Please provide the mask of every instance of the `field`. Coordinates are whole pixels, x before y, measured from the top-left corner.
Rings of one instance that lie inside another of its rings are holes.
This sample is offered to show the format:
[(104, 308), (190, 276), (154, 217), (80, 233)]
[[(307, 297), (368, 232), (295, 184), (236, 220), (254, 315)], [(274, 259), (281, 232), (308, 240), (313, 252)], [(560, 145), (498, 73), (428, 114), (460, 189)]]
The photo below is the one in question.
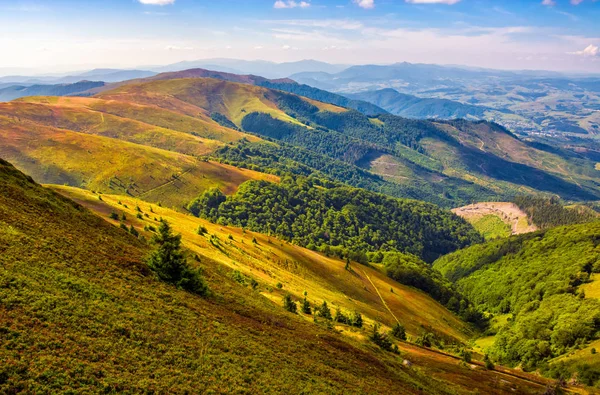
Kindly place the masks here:
[(537, 230), (536, 225), (531, 224), (526, 214), (513, 203), (501, 202), (482, 202), (451, 210), (456, 214), (464, 218), (468, 221), (478, 230), (482, 233), (487, 240), (519, 234), (528, 233)]

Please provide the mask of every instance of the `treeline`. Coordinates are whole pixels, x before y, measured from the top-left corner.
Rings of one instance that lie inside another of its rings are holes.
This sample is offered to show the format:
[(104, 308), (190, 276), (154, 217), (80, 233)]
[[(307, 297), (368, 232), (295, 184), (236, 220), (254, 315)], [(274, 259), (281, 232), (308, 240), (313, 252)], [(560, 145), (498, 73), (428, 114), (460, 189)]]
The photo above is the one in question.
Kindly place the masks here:
[(534, 224), (542, 229), (547, 229), (552, 227), (589, 222), (598, 219), (598, 214), (591, 209), (586, 209), (566, 208), (557, 197), (548, 198), (529, 196), (519, 196), (515, 198), (514, 203), (529, 216)]
[(600, 329), (600, 302), (596, 299), (587, 299), (581, 285), (590, 281), (590, 274), (600, 272), (600, 222), (582, 224), (556, 228), (473, 246), (438, 259), (433, 266), (447, 278), (453, 280), (460, 291), (479, 308), (498, 314), (511, 314), (512, 319), (499, 332), (492, 353), (498, 361), (512, 365), (521, 364), (526, 368), (532, 369), (559, 355), (576, 348), (597, 337)]
[(489, 320), (479, 311), (459, 292), (454, 287), (454, 286), (437, 271), (417, 257), (413, 255), (396, 252), (387, 252), (374, 254), (374, 261), (383, 264), (387, 275), (402, 284), (414, 287), (425, 292), (452, 311), (456, 313), (464, 320), (473, 324), (480, 330), (484, 330), (488, 327)]
[(235, 194), (227, 197), (217, 190), (209, 190), (189, 204), (188, 208), (193, 214), (222, 224), (243, 227), (266, 234), (276, 235), (285, 240), (316, 250), (336, 249), (347, 254), (364, 255), (370, 251), (397, 251), (410, 253), (430, 262), (442, 255), (481, 241), (481, 237), (467, 222), (451, 213), (431, 204), (415, 201), (397, 199), (364, 190), (341, 185), (330, 181), (313, 178), (285, 176), (279, 184), (262, 181), (249, 181), (241, 185)]

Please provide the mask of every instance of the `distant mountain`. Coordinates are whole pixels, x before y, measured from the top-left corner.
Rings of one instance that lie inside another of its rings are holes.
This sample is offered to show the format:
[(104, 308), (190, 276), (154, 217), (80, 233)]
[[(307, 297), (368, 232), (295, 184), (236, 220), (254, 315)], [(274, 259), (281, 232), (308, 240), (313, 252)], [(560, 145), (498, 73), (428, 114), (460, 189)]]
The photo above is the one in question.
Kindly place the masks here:
[(51, 84), (72, 84), (78, 82), (87, 80), (102, 81), (107, 83), (118, 82), (132, 79), (149, 77), (157, 74), (156, 72), (144, 70), (99, 69), (95, 69), (81, 73), (74, 73), (70, 75), (56, 76), (36, 76), (16, 75), (0, 77), (0, 83), (4, 83), (14, 85)]
[(29, 96), (65, 96), (75, 94), (105, 85), (105, 82), (84, 81), (71, 84), (39, 85), (33, 85), (29, 86), (15, 85), (0, 89), (0, 101), (10, 101), (19, 98)]
[(341, 71), (349, 66), (343, 65), (338, 65), (312, 60), (305, 60), (293, 62), (278, 63), (258, 60), (254, 61), (250, 61), (233, 59), (207, 59), (203, 60), (178, 62), (167, 66), (151, 68), (157, 72), (164, 72), (179, 71), (194, 68), (200, 68), (238, 74), (255, 74), (270, 78), (280, 78), (287, 77), (293, 74), (304, 72), (317, 72), (336, 73)]
[(488, 109), (484, 107), (471, 105), (445, 99), (429, 98), (422, 98), (412, 95), (402, 93), (390, 88), (381, 90), (371, 91), (355, 94), (345, 95), (352, 99), (366, 101), (382, 108), (393, 114), (405, 117), (424, 119), (428, 118), (435, 119), (444, 119), (467, 118), (485, 119), (485, 114)]

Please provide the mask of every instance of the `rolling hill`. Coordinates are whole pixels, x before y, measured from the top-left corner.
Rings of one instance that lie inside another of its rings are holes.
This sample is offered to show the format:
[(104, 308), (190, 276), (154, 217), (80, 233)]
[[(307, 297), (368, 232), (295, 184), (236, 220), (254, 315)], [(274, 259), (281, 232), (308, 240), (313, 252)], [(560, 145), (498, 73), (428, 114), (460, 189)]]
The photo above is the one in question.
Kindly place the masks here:
[[(397, 284), (372, 268), (357, 266), (351, 271), (344, 270), (344, 262), (326, 257), (271, 237), (217, 225), (130, 197), (102, 195), (69, 187), (55, 187), (60, 193), (74, 198), (79, 204), (39, 185), (7, 163), (0, 160), (0, 265), (6, 270), (0, 271), (0, 354), (4, 363), (0, 368), (0, 391), (5, 392), (25, 391), (124, 392), (255, 392), (270, 388), (277, 391), (344, 393), (470, 393), (474, 390), (487, 393), (539, 393), (549, 381), (499, 367), (494, 371), (485, 370), (475, 361), (471, 368), (462, 366), (454, 356), (400, 341), (402, 358), (378, 348), (365, 338), (372, 319), (390, 325), (400, 320), (414, 336), (431, 327), (448, 340), (462, 342), (470, 331), (463, 323), (422, 292)], [(201, 267), (212, 293), (203, 298), (157, 280), (143, 260), (151, 247), (107, 218), (114, 211), (127, 215), (121, 222), (137, 229), (142, 236), (151, 236), (160, 216), (172, 223), (177, 232), (181, 232), (190, 262)], [(366, 316), (363, 330), (339, 323), (331, 327), (302, 314), (292, 315), (279, 306), (287, 291), (300, 300), (305, 291), (312, 304), (326, 300), (346, 311), (358, 310)], [(198, 235), (197, 227), (204, 226), (207, 233)], [(106, 220), (95, 215), (82, 206), (88, 207)]]
[[(335, 95), (309, 89), (286, 80), (267, 80), (261, 77), (245, 76), (196, 69), (180, 72), (161, 74), (144, 79), (104, 86), (91, 98), (25, 98), (0, 106), (0, 113), (10, 117), (13, 123), (34, 123), (41, 126), (68, 130), (81, 134), (93, 134), (191, 156), (201, 155), (237, 166), (283, 174), (293, 168), (304, 167), (303, 173), (310, 172), (352, 185), (395, 196), (426, 200), (446, 207), (459, 206), (475, 201), (510, 200), (519, 194), (534, 193), (555, 194), (569, 200), (594, 200), (600, 197), (597, 181), (599, 171), (591, 160), (525, 142), (498, 125), (486, 122), (410, 120), (383, 113), (369, 115), (331, 103), (361, 107), (361, 102), (342, 101)], [(233, 143), (234, 148), (247, 153), (250, 146), (255, 155), (231, 155), (231, 146), (222, 143)], [(309, 95), (304, 97), (264, 86), (276, 87)], [(30, 166), (26, 169), (35, 176), (45, 173)], [(257, 136), (276, 141), (277, 145), (264, 144)], [(277, 151), (284, 160), (273, 161), (273, 148)], [(19, 156), (15, 154), (10, 159), (21, 167)], [(11, 142), (13, 153), (20, 149)], [(362, 111), (369, 113), (375, 109), (366, 107)]]

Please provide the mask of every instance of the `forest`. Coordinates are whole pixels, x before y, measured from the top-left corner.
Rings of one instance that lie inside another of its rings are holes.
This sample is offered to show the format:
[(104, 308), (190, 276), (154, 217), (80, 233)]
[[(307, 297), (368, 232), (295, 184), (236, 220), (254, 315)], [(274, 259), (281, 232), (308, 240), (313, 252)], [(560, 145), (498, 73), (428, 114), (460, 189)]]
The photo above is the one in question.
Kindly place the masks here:
[(587, 298), (580, 286), (591, 281), (591, 274), (600, 272), (600, 222), (582, 224), (554, 228), (473, 246), (438, 259), (433, 266), (447, 278), (455, 283), (459, 291), (479, 308), (494, 314), (509, 314), (510, 320), (498, 333), (496, 342), (492, 349), (492, 354), (499, 362), (511, 365), (522, 364), (528, 370), (538, 367), (555, 357), (580, 346), (597, 337), (600, 329), (600, 302), (594, 298)]
[(313, 249), (327, 250), (332, 248), (364, 255), (370, 251), (397, 251), (410, 253), (430, 263), (440, 256), (475, 243), (482, 242), (482, 237), (464, 220), (431, 204), (416, 201), (399, 199), (315, 178), (285, 176), (279, 184), (260, 181), (249, 181), (241, 185), (238, 191), (232, 196), (225, 196), (218, 190), (213, 189), (204, 193), (188, 205), (189, 211), (195, 215), (226, 225), (232, 225), (271, 235), (276, 235), (288, 241)]

